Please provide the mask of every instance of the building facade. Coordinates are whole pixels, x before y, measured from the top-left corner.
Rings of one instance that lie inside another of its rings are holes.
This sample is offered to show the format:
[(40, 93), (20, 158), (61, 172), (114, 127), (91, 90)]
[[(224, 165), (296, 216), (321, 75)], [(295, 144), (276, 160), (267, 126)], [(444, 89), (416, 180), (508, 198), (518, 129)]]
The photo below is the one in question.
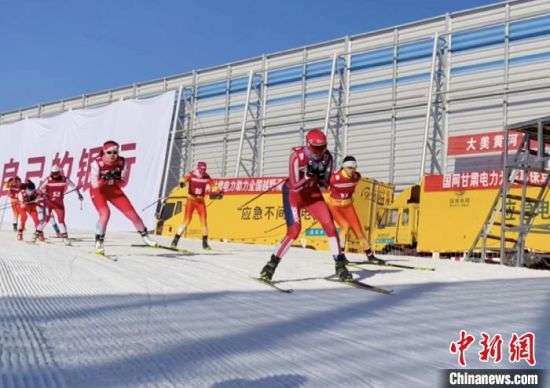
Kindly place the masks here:
[(130, 98), (144, 98), (171, 90), (178, 90), (165, 172), (164, 192), (173, 186), (181, 173), (191, 169), (197, 160), (204, 160), (215, 177), (286, 175), (288, 155), (291, 147), (302, 144), (305, 131), (315, 127), (325, 128), (338, 163), (345, 154), (355, 155), (362, 174), (378, 180), (394, 183), (398, 189), (417, 182), (422, 175), (488, 167), (492, 160), (470, 158), (467, 163), (447, 156), (448, 137), (502, 130), (505, 125), (550, 114), (550, 0), (516, 0), (445, 15), (408, 24), (196, 71), (0, 114), (0, 124), (32, 117), (44, 117), (57, 114), (65, 110), (87, 108)]

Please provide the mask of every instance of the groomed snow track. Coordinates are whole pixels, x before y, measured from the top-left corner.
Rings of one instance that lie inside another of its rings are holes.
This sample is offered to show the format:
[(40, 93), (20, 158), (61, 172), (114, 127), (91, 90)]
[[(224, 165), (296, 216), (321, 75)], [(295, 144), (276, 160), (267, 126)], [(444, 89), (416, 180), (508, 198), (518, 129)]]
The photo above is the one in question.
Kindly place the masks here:
[[(48, 244), (35, 245), (16, 241), (14, 232), (0, 232), (0, 386), (5, 388), (82, 387), (427, 387), (439, 386), (442, 368), (458, 368), (457, 357), (449, 352), (450, 341), (456, 341), (462, 328), (478, 338), (481, 331), (502, 334), (506, 342), (512, 333), (535, 332), (537, 367), (550, 366), (550, 272), (443, 260), (383, 256), (396, 263), (436, 267), (434, 272), (367, 266), (364, 272), (355, 267), (355, 276), (370, 284), (395, 290), (394, 295), (385, 295), (322, 280), (334, 270), (328, 253), (293, 248), (278, 268), (275, 278), (280, 280), (305, 279), (280, 284), (296, 290), (293, 294), (284, 294), (252, 280), (270, 256), (270, 247), (212, 243), (216, 251), (204, 255), (196, 240), (182, 240), (180, 244), (198, 253), (191, 256), (179, 256), (169, 251), (130, 246), (141, 243), (136, 233), (109, 233), (106, 242), (107, 252), (118, 257), (118, 263), (90, 254), (93, 249), (93, 233), (73, 233), (74, 247), (65, 247), (59, 239), (50, 238)], [(506, 359), (497, 365), (478, 362), (477, 348), (466, 353), (468, 368), (524, 368), (526, 363), (510, 364)], [(358, 255), (350, 255), (350, 259), (363, 259)]]

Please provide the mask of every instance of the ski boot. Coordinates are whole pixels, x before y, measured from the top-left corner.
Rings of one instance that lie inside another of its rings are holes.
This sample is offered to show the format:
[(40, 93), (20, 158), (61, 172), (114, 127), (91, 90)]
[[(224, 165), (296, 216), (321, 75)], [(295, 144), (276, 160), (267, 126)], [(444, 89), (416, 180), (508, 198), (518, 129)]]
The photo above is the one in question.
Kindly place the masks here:
[(33, 242), (36, 242), (38, 240), (42, 242), (46, 241), (45, 240), (43, 232), (36, 230), (33, 237)]
[(62, 235), (63, 241), (66, 246), (71, 246), (72, 244), (71, 245), (71, 241), (68, 237), (68, 234), (67, 233), (63, 233)]
[(180, 235), (176, 234), (175, 234), (173, 239), (170, 245), (173, 248), (177, 248), (178, 243), (180, 238)]
[(152, 247), (158, 247), (159, 245), (158, 243), (150, 239), (149, 235), (147, 230), (146, 229), (143, 231), (139, 232), (142, 238), (142, 240), (147, 246)]
[(366, 250), (365, 253), (367, 257), (367, 261), (373, 263), (382, 263), (385, 261), (381, 259), (380, 259), (375, 256), (373, 251), (370, 248)]
[(23, 230), (18, 230), (17, 233), (17, 240), (22, 241), (23, 239)]
[(339, 256), (334, 257), (335, 263), (335, 268), (336, 276), (342, 281), (348, 281), (352, 280), (352, 274), (350, 273), (346, 267), (347, 261), (347, 260), (344, 254), (337, 255)]
[(260, 274), (260, 278), (269, 281), (271, 281), (275, 271), (281, 259), (273, 254), (272, 255), (269, 262), (264, 266)]
[(104, 237), (105, 235), (96, 234), (95, 237), (95, 253), (98, 254), (102, 255), (105, 253), (104, 244)]
[(208, 243), (208, 238), (207, 236), (203, 236), (202, 239), (202, 248), (205, 250), (212, 250)]
[(14, 232), (18, 232), (18, 225), (17, 223), (13, 223), (13, 230)]

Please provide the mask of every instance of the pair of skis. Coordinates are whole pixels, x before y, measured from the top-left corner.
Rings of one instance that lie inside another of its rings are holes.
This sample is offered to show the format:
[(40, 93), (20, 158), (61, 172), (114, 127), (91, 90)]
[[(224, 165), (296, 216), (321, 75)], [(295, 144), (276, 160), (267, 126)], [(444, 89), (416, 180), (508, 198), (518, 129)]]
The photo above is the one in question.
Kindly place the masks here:
[(347, 262), (351, 265), (374, 265), (390, 267), (407, 269), (423, 271), (435, 271), (435, 268), (428, 267), (414, 266), (404, 265), (391, 263), (383, 259), (375, 258), (374, 260), (354, 261)]
[(94, 252), (92, 253), (100, 257), (111, 261), (116, 262), (118, 261), (118, 256), (114, 255), (110, 255), (105, 253), (106, 252)]
[(175, 252), (176, 252), (181, 255), (192, 255), (195, 254), (191, 251), (186, 249), (169, 246), (165, 245), (157, 244), (157, 246), (151, 246), (144, 244), (131, 244), (132, 247), (141, 247), (159, 249), (169, 250)]
[(153, 247), (143, 244), (133, 244), (130, 246), (135, 247), (156, 248), (168, 250), (175, 252), (181, 255), (189, 255), (187, 256), (196, 255), (218, 255), (222, 253), (232, 253), (227, 251), (221, 251), (215, 250), (211, 248), (205, 249), (201, 252), (197, 252), (186, 249), (180, 248), (164, 245), (158, 244), (157, 246)]
[[(379, 287), (362, 282), (358, 280), (352, 279), (344, 281), (334, 278), (335, 274), (321, 279), (333, 282), (345, 284), (353, 287), (376, 292), (388, 295), (393, 293), (393, 290)], [(291, 293), (295, 290), (281, 287), (277, 284), (282, 281), (271, 281), (263, 278), (251, 277), (260, 282), (269, 286), (278, 291), (285, 293)]]
[[(130, 246), (135, 247), (144, 247), (153, 248), (164, 249), (176, 252), (181, 255), (193, 255), (193, 252), (189, 251), (190, 250), (176, 248), (167, 246), (160, 245), (154, 246), (150, 246), (143, 244), (133, 244)], [(115, 262), (118, 261), (119, 256), (115, 255), (106, 254), (105, 252), (92, 252), (96, 255), (101, 257)]]
[[(158, 244), (157, 246), (151, 246), (144, 244), (131, 244), (132, 247), (142, 247), (147, 248), (160, 249), (169, 250), (175, 252), (179, 255), (187, 256), (191, 256), (195, 254), (194, 252), (186, 249), (172, 247)], [(95, 254), (103, 258), (105, 258), (115, 262), (119, 260), (117, 255), (111, 255), (104, 253), (96, 252), (92, 252)], [(203, 254), (216, 254), (214, 251), (210, 250)]]

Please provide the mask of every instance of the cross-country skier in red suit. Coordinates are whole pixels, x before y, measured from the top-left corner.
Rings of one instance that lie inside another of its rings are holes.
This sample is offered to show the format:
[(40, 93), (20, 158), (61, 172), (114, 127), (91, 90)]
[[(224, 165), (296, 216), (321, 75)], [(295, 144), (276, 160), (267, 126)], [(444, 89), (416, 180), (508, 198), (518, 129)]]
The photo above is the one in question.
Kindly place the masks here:
[(188, 193), (188, 197), (186, 203), (183, 223), (179, 226), (171, 244), (172, 248), (176, 248), (181, 236), (184, 232), (191, 221), (194, 210), (198, 213), (202, 230), (202, 247), (206, 250), (211, 250), (208, 241), (207, 212), (204, 200), (207, 186), (210, 186), (211, 197), (221, 198), (222, 194), (219, 188), (215, 183), (206, 170), (207, 167), (206, 162), (199, 161), (195, 170), (190, 172), (181, 179), (179, 185), (182, 189), (189, 182)]
[(91, 174), (90, 178), (91, 184), (90, 194), (92, 201), (98, 212), (99, 218), (96, 228), (96, 241), (95, 243), (96, 253), (104, 254), (104, 239), (107, 226), (110, 216), (110, 211), (108, 203), (110, 203), (127, 217), (132, 223), (141, 236), (145, 244), (154, 247), (159, 245), (149, 238), (148, 232), (141, 218), (137, 213), (122, 189), (128, 182), (129, 170), (124, 158), (119, 155), (119, 144), (111, 140), (104, 143), (101, 153), (91, 164)]
[(327, 149), (327, 142), (325, 134), (319, 129), (313, 129), (306, 134), (306, 146), (292, 148), (289, 161), (289, 177), (283, 187), (283, 203), (287, 228), (286, 235), (267, 264), (263, 267), (260, 277), (266, 280), (271, 280), (277, 266), (284, 255), (301, 232), (301, 225), (300, 214), (303, 207), (321, 224), (326, 234), (335, 264), (336, 274), (341, 281), (351, 280), (351, 275), (346, 267), (347, 260), (341, 249), (339, 240), (331, 214), (322, 196), (320, 188), (328, 188), (333, 162), (332, 156)]
[(75, 189), (78, 195), (78, 199), (82, 201), (83, 197), (74, 183), (68, 178), (63, 175), (61, 169), (58, 165), (54, 165), (51, 170), (50, 176), (40, 185), (39, 190), (44, 196), (44, 202), (46, 209), (45, 215), (35, 234), (35, 239), (38, 238), (43, 237), (43, 230), (50, 220), (53, 212), (55, 212), (62, 236), (65, 244), (70, 245), (64, 218), (65, 217), (64, 196), (69, 186)]
[(20, 186), (20, 190), (17, 194), (18, 204), (18, 213), (20, 218), (20, 222), (17, 237), (18, 241), (23, 239), (23, 232), (25, 229), (27, 218), (29, 215), (34, 223), (36, 229), (38, 228), (39, 224), (37, 209), (37, 203), (40, 199), (34, 183), (30, 180)]
[(19, 207), (18, 194), (21, 189), (22, 182), (20, 177), (16, 176), (11, 178), (6, 182), (6, 186), (9, 191), (9, 195), (10, 199), (13, 216), (13, 230), (17, 232), (18, 230), (17, 225), (18, 227), (18, 221), (19, 215), (18, 211)]

